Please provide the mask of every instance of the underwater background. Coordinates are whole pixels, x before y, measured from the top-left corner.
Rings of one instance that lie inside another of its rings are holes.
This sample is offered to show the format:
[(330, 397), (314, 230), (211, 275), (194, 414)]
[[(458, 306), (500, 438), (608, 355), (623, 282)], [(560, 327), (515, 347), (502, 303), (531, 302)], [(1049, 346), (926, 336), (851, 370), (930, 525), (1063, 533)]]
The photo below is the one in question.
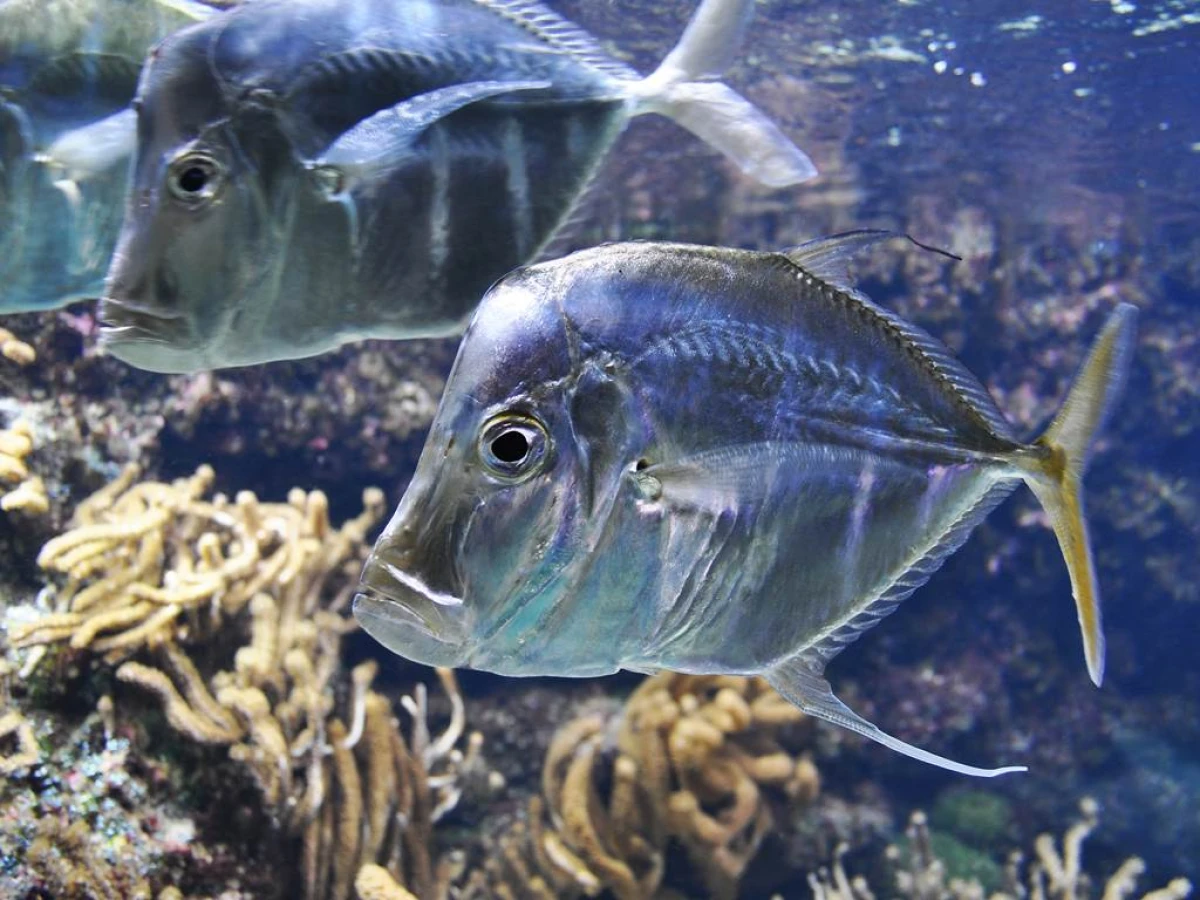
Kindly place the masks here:
[[(983, 782), (945, 773), (800, 716), (754, 681), (658, 675), (579, 681), (438, 674), (390, 655), (354, 629), (345, 605), (380, 518), (394, 508), (411, 473), (455, 351), (455, 341), (367, 342), (316, 359), (189, 376), (155, 376), (98, 354), (92, 305), (3, 318), (7, 350), (0, 360), (0, 491), (21, 490), (19, 468), (42, 480), (46, 502), (12, 502), (0, 516), (0, 607), (7, 619), (0, 683), (0, 897), (402, 897), (506, 897), (799, 897), (1138, 896), (1200, 877), (1200, 2), (1166, 2), (799, 2), (763, 1), (728, 79), (816, 160), (820, 179), (783, 192), (760, 189), (666, 120), (637, 119), (620, 140), (584, 205), (575, 247), (620, 238), (672, 239), (768, 250), (848, 228), (894, 228), (963, 257), (956, 263), (895, 241), (857, 266), (863, 291), (940, 338), (983, 381), (1022, 433), (1033, 434), (1057, 407), (1089, 342), (1120, 299), (1143, 310), (1130, 385), (1089, 471), (1087, 497), (1109, 640), (1109, 675), (1099, 691), (1086, 678), (1065, 567), (1032, 495), (1021, 491), (988, 519), (928, 585), (830, 666), (831, 681), (850, 706), (902, 739), (956, 759), (1028, 766), (1030, 772)], [(125, 566), (113, 575), (148, 605), (172, 585), (140, 557), (157, 549), (173, 568), (227, 568), (229, 549), (251, 534), (259, 549), (237, 573), (222, 615), (200, 604), (177, 620), (177, 646), (144, 642), (109, 623), (46, 619), (78, 548), (103, 542)], [(649, 72), (680, 35), (692, 2), (553, 2), (637, 69)], [(49, 540), (89, 524), (108, 528), (45, 552)], [(235, 693), (229, 672), (254, 672), (259, 694)]]

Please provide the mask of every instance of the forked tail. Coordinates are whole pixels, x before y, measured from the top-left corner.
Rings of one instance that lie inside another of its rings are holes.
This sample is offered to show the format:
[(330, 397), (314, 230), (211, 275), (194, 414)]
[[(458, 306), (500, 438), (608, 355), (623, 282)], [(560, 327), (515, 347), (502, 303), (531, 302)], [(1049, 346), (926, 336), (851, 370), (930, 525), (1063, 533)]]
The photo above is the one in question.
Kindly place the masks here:
[(754, 7), (754, 0), (703, 0), (679, 42), (656, 71), (630, 88), (639, 112), (656, 112), (667, 116), (730, 158), (744, 173), (767, 186), (782, 187), (809, 180), (818, 174), (810, 158), (792, 143), (770, 119), (730, 87), (717, 80), (735, 56)]
[(1024, 455), (1018, 462), (1024, 478), (1047, 513), (1067, 565), (1080, 624), (1087, 667), (1092, 681), (1099, 687), (1104, 673), (1104, 647), (1099, 595), (1084, 510), (1082, 481), (1096, 436), (1101, 431), (1124, 386), (1135, 341), (1137, 309), (1124, 302), (1117, 307), (1093, 345), (1062, 406), (1052, 423), (1033, 445), (1041, 452)]

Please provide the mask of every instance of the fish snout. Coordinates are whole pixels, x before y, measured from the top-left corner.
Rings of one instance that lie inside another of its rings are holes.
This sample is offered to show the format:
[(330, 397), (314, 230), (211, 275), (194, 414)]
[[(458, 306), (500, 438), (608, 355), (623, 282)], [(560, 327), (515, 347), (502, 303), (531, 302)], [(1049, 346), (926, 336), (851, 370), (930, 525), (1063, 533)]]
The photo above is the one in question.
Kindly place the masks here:
[(415, 547), (411, 543), (406, 547), (392, 546), (388, 538), (399, 537), (399, 531), (381, 539), (365, 565), (353, 608), (355, 617), (366, 632), (392, 651), (411, 660), (434, 666), (461, 666), (470, 655), (471, 617), (463, 602), (461, 590), (450, 573), (432, 576), (417, 568)]

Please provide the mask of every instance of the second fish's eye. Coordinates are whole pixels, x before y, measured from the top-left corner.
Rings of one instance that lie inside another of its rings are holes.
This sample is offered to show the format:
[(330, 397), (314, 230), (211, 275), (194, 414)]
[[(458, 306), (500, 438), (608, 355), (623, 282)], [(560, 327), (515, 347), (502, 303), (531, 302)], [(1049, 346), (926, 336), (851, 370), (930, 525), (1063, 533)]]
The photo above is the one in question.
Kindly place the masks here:
[(205, 154), (189, 153), (172, 162), (168, 176), (169, 187), (174, 197), (191, 204), (203, 203), (213, 198), (216, 192), (222, 172), (215, 160)]
[(522, 414), (506, 413), (494, 417), (486, 424), (480, 435), (479, 448), (481, 458), (485, 466), (492, 474), (507, 479), (522, 479), (538, 472), (546, 460), (549, 440), (544, 424), (533, 418)]

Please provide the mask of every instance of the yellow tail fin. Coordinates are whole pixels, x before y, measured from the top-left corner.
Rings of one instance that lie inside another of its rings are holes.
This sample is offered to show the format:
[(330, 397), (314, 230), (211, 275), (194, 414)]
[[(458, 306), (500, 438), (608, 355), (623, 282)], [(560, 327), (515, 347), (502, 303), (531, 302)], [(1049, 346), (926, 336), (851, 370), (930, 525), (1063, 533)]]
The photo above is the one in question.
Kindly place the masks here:
[(1094, 440), (1122, 392), (1134, 344), (1137, 310), (1133, 305), (1123, 303), (1111, 314), (1100, 336), (1096, 339), (1057, 416), (1034, 445), (1049, 451), (1026, 457), (1021, 464), (1026, 470), (1025, 479), (1048, 515), (1066, 561), (1082, 633), (1086, 663), (1092, 681), (1099, 687), (1104, 674), (1104, 646), (1099, 597), (1084, 511), (1082, 481)]

